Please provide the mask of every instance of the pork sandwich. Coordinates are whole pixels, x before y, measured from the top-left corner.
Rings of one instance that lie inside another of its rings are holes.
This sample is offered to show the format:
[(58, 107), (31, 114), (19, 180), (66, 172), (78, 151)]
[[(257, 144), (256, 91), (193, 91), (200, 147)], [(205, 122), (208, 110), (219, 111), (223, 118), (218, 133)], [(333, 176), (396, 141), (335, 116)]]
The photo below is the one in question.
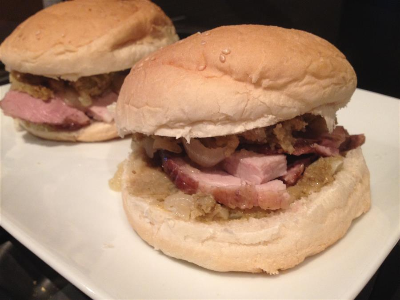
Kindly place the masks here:
[(124, 208), (132, 226), (146, 242), (170, 256), (189, 261), (211, 270), (224, 271), (266, 272), (272, 274), (299, 264), (308, 256), (318, 253), (341, 238), (350, 227), (352, 221), (370, 208), (369, 173), (360, 147), (365, 141), (364, 135), (350, 135), (344, 127), (336, 124), (335, 112), (347, 104), (356, 87), (356, 76), (353, 69), (342, 53), (327, 41), (306, 32), (275, 27), (244, 25), (223, 27), (197, 34), (154, 53), (137, 64), (125, 80), (117, 103), (116, 120), (120, 135), (134, 133), (132, 154), (124, 164), (122, 186)]
[(14, 118), (20, 125), (30, 133), (46, 139), (68, 141), (98, 141), (111, 139), (118, 136), (114, 120), (113, 112), (106, 109), (110, 104), (115, 103), (122, 83), (132, 65), (153, 51), (178, 39), (171, 21), (158, 7), (149, 1), (141, 0), (81, 0), (61, 3), (44, 9), (21, 24), (2, 44), (0, 50), (0, 58), (10, 72), (11, 89), (0, 103), (3, 113)]

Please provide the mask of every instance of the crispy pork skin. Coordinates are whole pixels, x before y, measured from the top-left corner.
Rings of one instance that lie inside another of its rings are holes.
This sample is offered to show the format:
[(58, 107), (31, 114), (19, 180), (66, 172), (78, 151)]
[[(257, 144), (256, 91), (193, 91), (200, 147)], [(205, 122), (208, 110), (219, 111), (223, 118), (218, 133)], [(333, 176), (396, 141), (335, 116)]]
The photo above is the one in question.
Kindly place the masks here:
[[(363, 134), (357, 135), (349, 135), (347, 131), (341, 126), (336, 126), (334, 130), (330, 133), (325, 133), (317, 135), (301, 136), (296, 138), (293, 147), (292, 153), (287, 153), (292, 155), (299, 156), (306, 154), (316, 154), (323, 157), (328, 157), (338, 155), (342, 151), (347, 151), (352, 150), (362, 145), (365, 141), (365, 137)], [(251, 151), (267, 155), (280, 154), (286, 153), (278, 144), (273, 148), (268, 144), (251, 144), (247, 145), (244, 145), (244, 148)]]

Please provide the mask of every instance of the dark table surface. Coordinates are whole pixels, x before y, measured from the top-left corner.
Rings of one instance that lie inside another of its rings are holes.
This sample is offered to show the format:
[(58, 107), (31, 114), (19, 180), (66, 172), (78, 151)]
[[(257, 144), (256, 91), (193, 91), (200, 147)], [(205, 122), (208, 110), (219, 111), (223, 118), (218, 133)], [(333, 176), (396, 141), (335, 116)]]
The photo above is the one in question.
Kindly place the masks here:
[[(321, 36), (335, 45), (344, 53), (355, 69), (358, 77), (358, 87), (398, 98), (400, 98), (400, 0), (309, 0), (299, 1), (295, 0), (265, 1), (251, 0), (245, 1), (233, 0), (193, 1), (181, 0), (155, 0), (173, 20), (181, 39), (193, 33), (223, 25), (252, 23), (274, 25), (305, 30)], [(90, 299), (68, 281), (32, 253), (4, 230), (0, 227), (0, 299)], [(373, 300), (377, 299), (400, 300), (400, 247), (399, 242), (376, 273), (358, 296), (357, 300)], [(42, 8), (42, 0), (2, 0), (0, 4), (0, 42), (4, 39), (20, 22)], [(8, 74), (0, 67), (0, 85), (8, 82)]]

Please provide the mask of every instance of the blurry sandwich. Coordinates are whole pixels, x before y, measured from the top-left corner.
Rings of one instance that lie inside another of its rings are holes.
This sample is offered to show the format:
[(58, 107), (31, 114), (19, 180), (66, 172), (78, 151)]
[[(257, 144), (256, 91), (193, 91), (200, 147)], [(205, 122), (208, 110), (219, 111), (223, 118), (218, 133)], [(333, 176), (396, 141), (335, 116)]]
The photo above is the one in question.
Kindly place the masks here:
[[(159, 48), (174, 42), (178, 39), (171, 21), (158, 6), (147, 0), (82, 0), (66, 2), (51, 6), (37, 13), (18, 26), (10, 36), (0, 45), (0, 58), (10, 73), (11, 89), (0, 103), (4, 114), (13, 117), (22, 128), (39, 137), (52, 140), (93, 142), (111, 139), (117, 137), (112, 106), (118, 96), (121, 85), (130, 68), (139, 60)], [(111, 109), (106, 108), (111, 105)]]

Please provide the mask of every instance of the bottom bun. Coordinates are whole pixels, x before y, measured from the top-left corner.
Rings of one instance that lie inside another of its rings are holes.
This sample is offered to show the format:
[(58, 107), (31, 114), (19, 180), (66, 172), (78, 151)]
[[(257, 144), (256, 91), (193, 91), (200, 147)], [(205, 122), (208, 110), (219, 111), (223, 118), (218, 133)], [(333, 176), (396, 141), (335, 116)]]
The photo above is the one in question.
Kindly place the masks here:
[(210, 270), (221, 271), (266, 272), (270, 274), (277, 274), (279, 270), (291, 268), (302, 262), (306, 257), (319, 253), (343, 237), (349, 228), (353, 219), (368, 211), (370, 207), (370, 187), (369, 172), (362, 154), (362, 150), (359, 148), (348, 152), (341, 169), (335, 175), (335, 180), (317, 192), (293, 202), (288, 209), (272, 213), (266, 217), (260, 218), (252, 218), (224, 221), (212, 221), (206, 222), (182, 220), (158, 205), (151, 199), (146, 199), (133, 196), (129, 193), (129, 183), (132, 178), (132, 166), (135, 159), (133, 155), (125, 162), (122, 183), (122, 194), (125, 211), (131, 224), (140, 237), (155, 248), (170, 256), (188, 261)]
[(49, 126), (42, 125), (38, 125), (33, 123), (18, 119), (15, 120), (19, 123), (16, 125), (21, 127), (30, 133), (38, 137), (48, 140), (60, 141), (77, 142), (96, 142), (110, 140), (118, 137), (118, 133), (116, 128), (115, 123), (94, 122), (89, 125), (77, 130), (60, 130), (54, 129)]

